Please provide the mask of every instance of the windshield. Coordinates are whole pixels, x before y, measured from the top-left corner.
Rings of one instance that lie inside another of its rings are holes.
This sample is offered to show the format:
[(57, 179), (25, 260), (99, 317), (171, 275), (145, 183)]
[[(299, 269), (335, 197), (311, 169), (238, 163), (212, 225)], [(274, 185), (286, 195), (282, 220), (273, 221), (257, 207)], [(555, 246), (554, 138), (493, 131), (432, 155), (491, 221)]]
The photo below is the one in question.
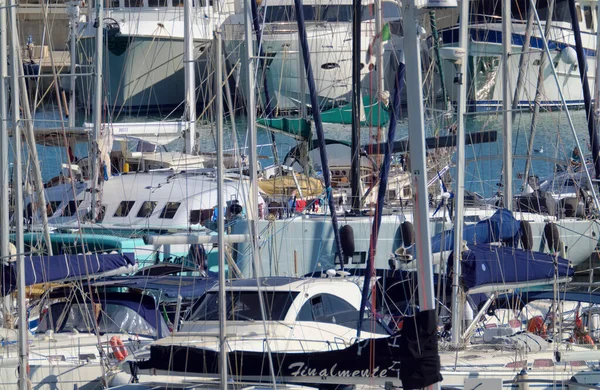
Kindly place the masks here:
[[(262, 317), (260, 308), (258, 292), (252, 291), (227, 291), (226, 298), (227, 320), (261, 321)], [(283, 321), (293, 301), (298, 293), (296, 292), (263, 292), (267, 321)], [(192, 321), (219, 321), (219, 304), (217, 292), (208, 292), (204, 296), (188, 319)]]
[(83, 303), (74, 303), (70, 305), (66, 302), (62, 302), (52, 304), (44, 315), (37, 328), (36, 333), (43, 333), (48, 330), (52, 330), (56, 332), (70, 332), (74, 330), (81, 332), (94, 332), (93, 316), (97, 317), (98, 328), (100, 333), (121, 333), (121, 332), (151, 336), (156, 338), (156, 329), (137, 313), (132, 309), (124, 305), (112, 304), (107, 304), (102, 306)]

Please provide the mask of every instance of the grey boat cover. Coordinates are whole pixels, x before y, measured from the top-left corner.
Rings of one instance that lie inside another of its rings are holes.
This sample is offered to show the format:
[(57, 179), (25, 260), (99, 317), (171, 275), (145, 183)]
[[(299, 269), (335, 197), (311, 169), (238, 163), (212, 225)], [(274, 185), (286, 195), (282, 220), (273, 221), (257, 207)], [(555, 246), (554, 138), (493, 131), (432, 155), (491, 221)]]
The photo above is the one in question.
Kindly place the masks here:
[(526, 352), (536, 352), (545, 350), (549, 347), (550, 343), (540, 336), (527, 332), (522, 332), (507, 336), (496, 336), (488, 343), (491, 344), (502, 346), (506, 348)]

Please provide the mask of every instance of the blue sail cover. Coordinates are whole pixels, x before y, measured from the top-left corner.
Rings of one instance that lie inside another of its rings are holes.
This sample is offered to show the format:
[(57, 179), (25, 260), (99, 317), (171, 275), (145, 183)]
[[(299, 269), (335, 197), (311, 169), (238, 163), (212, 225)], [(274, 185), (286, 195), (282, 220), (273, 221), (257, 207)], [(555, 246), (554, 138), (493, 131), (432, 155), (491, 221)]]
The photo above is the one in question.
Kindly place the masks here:
[[(476, 244), (483, 244), (501, 241), (513, 245), (517, 243), (521, 235), (520, 226), (520, 222), (514, 218), (511, 212), (506, 209), (501, 209), (489, 218), (472, 225), (465, 225), (463, 229), (463, 239), (469, 245)], [(437, 253), (449, 250), (453, 250), (454, 240), (454, 229), (435, 235), (432, 239), (432, 252)]]
[(217, 277), (181, 276), (136, 276), (118, 277), (113, 277), (102, 280), (93, 284), (95, 286), (113, 286), (126, 287), (144, 290), (151, 290), (160, 291), (163, 296), (167, 298), (176, 298), (180, 296), (185, 299), (188, 298), (196, 298), (201, 296), (209, 289), (213, 287), (217, 284)]
[[(481, 245), (470, 245), (468, 251), (463, 252), (462, 273), (463, 282), (466, 289), (488, 285), (496, 285), (500, 286), (510, 283), (522, 283), (551, 280), (555, 277), (555, 256), (538, 252), (527, 251), (512, 247), (483, 244)], [(574, 271), (569, 265), (569, 261), (557, 256), (557, 278), (565, 278), (573, 275)], [(451, 253), (449, 261), (449, 274), (451, 271), (453, 257)]]
[[(27, 286), (39, 283), (44, 283), (63, 280), (70, 278), (99, 274), (103, 274), (112, 271), (116, 271), (122, 268), (124, 274), (131, 267), (135, 265), (135, 258), (133, 253), (125, 254), (88, 254), (44, 256), (25, 256), (25, 282)], [(13, 261), (11, 264), (2, 264), (2, 287), (1, 291), (4, 296), (17, 289), (17, 264)]]

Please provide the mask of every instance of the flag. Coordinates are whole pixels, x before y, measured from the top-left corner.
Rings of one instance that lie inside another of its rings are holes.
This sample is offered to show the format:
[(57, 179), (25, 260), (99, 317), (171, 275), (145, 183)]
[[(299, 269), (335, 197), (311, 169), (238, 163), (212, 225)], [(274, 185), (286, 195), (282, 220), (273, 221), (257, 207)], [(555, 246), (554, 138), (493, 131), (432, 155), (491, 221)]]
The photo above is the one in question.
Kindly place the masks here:
[(387, 23), (382, 27), (381, 38), (382, 42), (384, 42), (390, 39), (391, 39), (391, 34), (390, 30), (389, 23)]
[(370, 58), (373, 54), (373, 46), (375, 42), (379, 39), (383, 42), (384, 42), (391, 39), (391, 33), (389, 25), (389, 23), (386, 23), (383, 27), (381, 32), (376, 35), (370, 43), (367, 52), (366, 63), (370, 62)]

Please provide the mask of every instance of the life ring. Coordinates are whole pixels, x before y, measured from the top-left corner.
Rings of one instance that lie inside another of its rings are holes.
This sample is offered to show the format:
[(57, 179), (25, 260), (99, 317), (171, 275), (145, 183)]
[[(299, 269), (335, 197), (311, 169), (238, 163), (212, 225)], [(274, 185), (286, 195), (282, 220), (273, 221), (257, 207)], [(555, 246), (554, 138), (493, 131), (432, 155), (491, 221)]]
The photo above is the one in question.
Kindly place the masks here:
[(115, 357), (119, 362), (124, 360), (128, 355), (128, 352), (123, 342), (120, 337), (116, 336), (112, 336), (110, 340), (110, 345), (112, 349), (113, 353)]

